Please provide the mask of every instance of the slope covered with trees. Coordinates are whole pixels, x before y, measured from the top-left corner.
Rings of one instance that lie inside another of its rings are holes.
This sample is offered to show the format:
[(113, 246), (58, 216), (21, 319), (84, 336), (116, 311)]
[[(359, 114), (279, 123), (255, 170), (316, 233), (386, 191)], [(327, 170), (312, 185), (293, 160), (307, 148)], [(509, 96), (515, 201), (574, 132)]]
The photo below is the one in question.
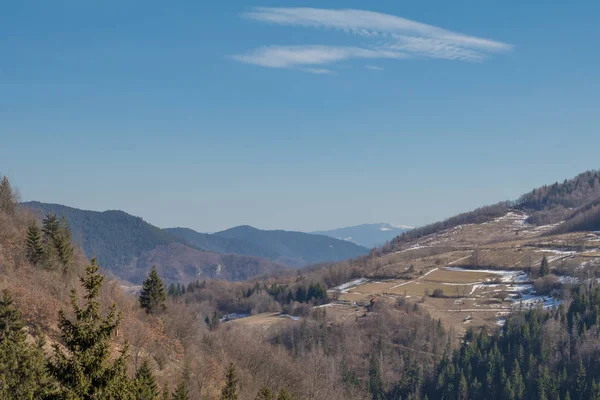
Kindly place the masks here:
[[(81, 246), (88, 257), (96, 257), (99, 263), (119, 278), (136, 283), (140, 283), (153, 264), (159, 271), (171, 281), (189, 282), (201, 275), (205, 277), (238, 280), (283, 270), (284, 266), (264, 258), (232, 255), (221, 255), (195, 247), (184, 240), (146, 222), (141, 218), (133, 216), (121, 211), (113, 211), (97, 212), (77, 209), (60, 205), (35, 202), (21, 204), (35, 213), (42, 219), (49, 216), (55, 218), (60, 235), (64, 230), (60, 226), (68, 224), (68, 232), (72, 237), (74, 242)], [(38, 235), (34, 222), (30, 232), (31, 240), (35, 243)]]
[(485, 331), (468, 333), (459, 349), (455, 351), (451, 357), (447, 354), (437, 367), (435, 380), (426, 385), (429, 398), (466, 399), (600, 399), (600, 360), (598, 356), (600, 292), (600, 286), (593, 282), (572, 289), (572, 300), (552, 310), (535, 309), (514, 315), (508, 319), (502, 332), (498, 331), (491, 335)]
[(227, 230), (215, 233), (215, 236), (233, 239), (242, 240), (267, 249), (277, 254), (279, 260), (297, 260), (303, 265), (331, 261), (338, 261), (363, 255), (368, 253), (368, 249), (350, 242), (336, 239), (322, 235), (309, 234), (300, 232), (277, 230), (262, 230), (247, 226), (239, 226)]
[(192, 245), (199, 248), (218, 253), (227, 254), (242, 254), (252, 256), (262, 257), (271, 259), (275, 259), (280, 255), (276, 252), (268, 249), (249, 241), (212, 234), (202, 233), (196, 231), (188, 228), (166, 228), (164, 230), (174, 236), (179, 238)]
[[(235, 228), (218, 234), (202, 234), (186, 228), (161, 229), (122, 211), (95, 212), (54, 204), (29, 202), (21, 204), (36, 213), (41, 219), (50, 216), (56, 217), (58, 223), (68, 225), (68, 230), (61, 230), (72, 236), (74, 242), (81, 246), (88, 257), (94, 257), (108, 270), (120, 278), (138, 284), (153, 264), (170, 281), (190, 282), (198, 277), (240, 280), (284, 270), (287, 266), (298, 267), (317, 262), (341, 260), (368, 253), (367, 249), (351, 243), (322, 236), (297, 232), (275, 231), (266, 231), (250, 228), (248, 235), (238, 235), (239, 230)], [(36, 227), (31, 227), (31, 241), (36, 242)]]
[(110, 211), (98, 212), (78, 209), (61, 205), (36, 202), (28, 202), (22, 204), (41, 215), (52, 214), (58, 216), (64, 216), (70, 225), (74, 241), (82, 247), (88, 256), (95, 256), (101, 265), (114, 268), (114, 272), (118, 275), (118, 271), (130, 263), (133, 258), (153, 249), (160, 245), (168, 245), (179, 240), (160, 229), (146, 222), (141, 218), (132, 216), (122, 211)]

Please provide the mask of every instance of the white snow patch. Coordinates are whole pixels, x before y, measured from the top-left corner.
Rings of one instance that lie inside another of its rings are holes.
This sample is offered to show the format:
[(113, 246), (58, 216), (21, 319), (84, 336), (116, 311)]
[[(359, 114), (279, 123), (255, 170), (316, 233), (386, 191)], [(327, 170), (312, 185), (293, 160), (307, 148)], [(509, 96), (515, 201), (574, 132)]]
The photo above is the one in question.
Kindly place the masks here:
[(229, 313), (231, 314), (227, 314), (220, 319), (220, 322), (226, 322), (238, 319), (245, 318), (250, 316), (250, 314), (242, 313)]
[(444, 267), (445, 270), (461, 272), (485, 273), (489, 274), (498, 275), (503, 283), (520, 282), (528, 282), (528, 277), (524, 272), (520, 270), (500, 270), (478, 269), (469, 269), (457, 267)]
[(420, 282), (419, 281), (424, 278), (428, 275), (438, 270), (440, 268), (434, 268), (418, 278), (414, 280), (404, 282), (394, 286), (391, 287), (387, 290), (392, 290), (392, 289), (406, 285), (411, 283), (420, 284)]
[(291, 319), (295, 321), (300, 321), (301, 319), (301, 317), (294, 316), (287, 314), (280, 314), (279, 317), (287, 318)]
[(413, 250), (421, 249), (422, 248), (426, 248), (430, 246), (420, 245), (414, 245), (406, 249), (394, 252), (397, 254)]
[(342, 293), (348, 293), (348, 291), (362, 284), (369, 282), (369, 279), (365, 278), (360, 278), (343, 284), (328, 290), (328, 292), (332, 292), (339, 291)]

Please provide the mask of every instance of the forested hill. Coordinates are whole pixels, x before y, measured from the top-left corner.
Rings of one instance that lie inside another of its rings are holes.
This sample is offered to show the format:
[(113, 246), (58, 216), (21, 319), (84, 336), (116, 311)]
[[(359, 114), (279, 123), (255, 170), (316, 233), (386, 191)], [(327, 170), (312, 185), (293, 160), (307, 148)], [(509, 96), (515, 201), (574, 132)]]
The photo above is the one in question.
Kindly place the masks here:
[(99, 212), (78, 209), (61, 205), (36, 202), (21, 203), (41, 217), (48, 213), (65, 217), (71, 229), (73, 240), (82, 247), (88, 257), (95, 256), (104, 268), (120, 278), (136, 283), (143, 278), (152, 265), (156, 265), (162, 275), (169, 281), (180, 281), (185, 282), (202, 277), (241, 280), (285, 269), (283, 265), (264, 258), (241, 255), (220, 255), (189, 244), (184, 240), (146, 222), (141, 218), (133, 216), (122, 211), (109, 211)]
[(242, 254), (268, 258), (274, 259), (280, 255), (277, 252), (269, 250), (261, 246), (248, 241), (225, 237), (213, 234), (201, 233), (188, 228), (175, 227), (177, 228), (167, 228), (163, 230), (193, 245), (209, 251), (226, 254)]
[(314, 263), (343, 260), (363, 255), (368, 253), (368, 249), (350, 242), (321, 235), (279, 230), (270, 231), (257, 229), (250, 226), (240, 226), (212, 234), (204, 234), (185, 228), (170, 228), (165, 230), (195, 246), (221, 253), (232, 253), (263, 257), (293, 266), (302, 266)]
[(62, 205), (37, 202), (28, 202), (21, 204), (34, 211), (40, 218), (49, 213), (65, 217), (71, 228), (73, 240), (82, 247), (88, 257), (96, 256), (102, 265), (121, 279), (137, 282), (144, 276), (152, 265), (157, 265), (160, 272), (168, 281), (188, 281), (202, 277), (241, 280), (282, 270), (289, 266), (300, 267), (314, 263), (347, 259), (368, 253), (368, 249), (349, 242), (319, 235), (284, 231), (264, 231), (249, 227), (240, 227), (213, 234), (202, 234), (186, 228), (161, 229), (146, 222), (141, 218), (116, 210), (102, 212), (83, 210)]
[(37, 202), (28, 202), (22, 204), (35, 211), (41, 216), (49, 213), (65, 217), (69, 223), (74, 241), (82, 247), (88, 256), (96, 256), (102, 265), (117, 267), (127, 265), (133, 257), (137, 257), (146, 251), (150, 251), (160, 245), (167, 245), (171, 243), (183, 241), (146, 222), (141, 218), (133, 216), (122, 211), (115, 210), (100, 212), (78, 209), (62, 205)]
[(307, 264), (329, 261), (338, 261), (363, 255), (368, 253), (369, 249), (347, 241), (332, 238), (327, 236), (290, 231), (276, 230), (262, 230), (254, 228), (250, 226), (239, 226), (221, 232), (215, 233), (216, 236), (246, 241), (268, 249), (279, 254), (280, 259), (293, 259), (300, 260)]

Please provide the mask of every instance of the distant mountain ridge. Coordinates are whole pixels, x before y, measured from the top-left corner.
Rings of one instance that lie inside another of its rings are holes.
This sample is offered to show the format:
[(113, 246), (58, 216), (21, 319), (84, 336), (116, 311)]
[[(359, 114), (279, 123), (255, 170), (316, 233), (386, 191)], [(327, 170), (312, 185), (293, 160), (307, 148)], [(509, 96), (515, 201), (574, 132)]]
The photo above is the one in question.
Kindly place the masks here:
[(242, 280), (287, 269), (285, 265), (265, 258), (245, 255), (229, 254), (225, 255), (207, 251), (146, 222), (141, 218), (133, 216), (122, 211), (106, 211), (102, 212), (83, 210), (62, 205), (36, 202), (21, 203), (42, 217), (47, 213), (52, 213), (66, 218), (71, 228), (73, 240), (82, 247), (88, 257), (96, 257), (103, 268), (121, 279), (137, 284), (142, 280), (152, 265), (156, 265), (161, 275), (169, 281), (187, 282), (195, 279), (216, 278), (232, 280)]
[(211, 278), (242, 280), (283, 270), (289, 267), (298, 268), (309, 264), (353, 258), (368, 253), (368, 249), (355, 244), (322, 236), (299, 232), (279, 231), (265, 231), (246, 226), (238, 227), (212, 234), (201, 233), (185, 228), (161, 229), (146, 222), (141, 218), (116, 210), (99, 212), (79, 209), (62, 205), (37, 202), (26, 202), (21, 205), (34, 211), (41, 217), (47, 213), (52, 213), (66, 218), (71, 228), (74, 241), (81, 246), (88, 257), (96, 257), (102, 266), (119, 278), (138, 284), (152, 265), (156, 265), (162, 275), (169, 281), (189, 281), (194, 279)]
[(316, 231), (312, 233), (324, 235), (343, 240), (349, 241), (368, 248), (380, 247), (397, 236), (413, 228), (412, 227), (400, 225), (396, 225), (387, 223), (374, 223), (372, 224), (365, 224), (323, 231)]
[(322, 235), (280, 230), (262, 230), (249, 226), (240, 226), (211, 234), (200, 233), (187, 228), (169, 228), (165, 230), (169, 233), (184, 240), (193, 245), (221, 253), (232, 253), (259, 256), (297, 267), (315, 263), (331, 261), (338, 261), (363, 255), (368, 253), (368, 249), (356, 244)]
[(233, 238), (223, 237), (215, 234), (201, 233), (189, 228), (177, 227), (175, 228), (165, 228), (164, 231), (197, 247), (210, 251), (227, 254), (242, 254), (268, 258), (277, 258), (278, 254), (263, 247), (250, 242)]

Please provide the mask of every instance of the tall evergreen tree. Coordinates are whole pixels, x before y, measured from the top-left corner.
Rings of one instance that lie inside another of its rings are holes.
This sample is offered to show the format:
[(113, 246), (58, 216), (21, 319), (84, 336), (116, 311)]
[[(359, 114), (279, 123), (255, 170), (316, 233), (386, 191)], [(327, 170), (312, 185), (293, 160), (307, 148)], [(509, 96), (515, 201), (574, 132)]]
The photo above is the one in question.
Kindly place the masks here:
[(48, 213), (42, 221), (43, 242), (47, 261), (51, 265), (55, 262), (59, 263), (66, 270), (72, 259), (74, 249), (72, 243), (71, 230), (65, 218), (63, 217), (59, 220), (56, 215)]
[(166, 293), (164, 284), (157, 272), (154, 265), (149, 275), (143, 284), (139, 299), (140, 306), (145, 309), (147, 313), (152, 314), (165, 310)]
[(383, 382), (381, 376), (381, 372), (379, 366), (379, 361), (374, 355), (371, 359), (369, 367), (369, 376), (367, 384), (367, 389), (370, 394), (373, 400), (386, 400), (386, 394), (383, 386)]
[(104, 278), (99, 272), (95, 259), (86, 268), (86, 273), (80, 280), (85, 292), (85, 305), (81, 307), (75, 289), (71, 293), (71, 304), (74, 310), (74, 320), (68, 320), (63, 310), (59, 310), (59, 325), (63, 346), (54, 344), (54, 359), (49, 363), (50, 371), (59, 383), (59, 399), (68, 400), (83, 399), (106, 400), (134, 400), (133, 383), (126, 374), (125, 362), (127, 348), (123, 349), (117, 359), (110, 363), (110, 339), (119, 325), (120, 317), (114, 303), (106, 317), (102, 317), (98, 298)]
[(237, 386), (238, 384), (238, 380), (236, 376), (236, 369), (234, 364), (231, 362), (227, 369), (226, 374), (226, 379), (224, 387), (222, 388), (220, 400), (238, 400), (238, 390)]
[(464, 375), (460, 375), (459, 383), (457, 389), (457, 399), (460, 400), (466, 400), (468, 397), (468, 385)]
[(16, 211), (16, 207), (18, 202), (17, 196), (12, 188), (10, 183), (7, 177), (3, 176), (2, 180), (0, 182), (0, 211), (10, 215), (14, 215)]
[(189, 400), (189, 393), (187, 387), (187, 385), (184, 380), (181, 380), (175, 390), (172, 396), (172, 400)]
[(575, 387), (576, 399), (580, 400), (587, 399), (587, 383), (586, 370), (581, 359), (579, 361), (579, 366), (575, 378)]
[(595, 378), (592, 382), (592, 384), (590, 394), (590, 400), (600, 400), (600, 386), (598, 385), (597, 384)]
[(510, 379), (510, 383), (511, 385), (516, 399), (520, 399), (523, 398), (524, 390), (525, 392), (525, 387), (520, 367), (516, 358), (514, 361)]
[(60, 228), (60, 223), (56, 215), (51, 213), (47, 213), (42, 222), (43, 228), (42, 226), (42, 231), (44, 234), (44, 238), (46, 243), (53, 246), (54, 240), (57, 235)]
[(65, 217), (63, 216), (60, 221), (59, 225), (59, 229), (54, 238), (54, 244), (58, 257), (59, 262), (61, 263), (62, 267), (66, 269), (72, 260), (73, 254), (74, 248), (73, 250), (71, 231)]
[(547, 275), (550, 273), (549, 264), (548, 260), (546, 256), (544, 256), (541, 261), (540, 266), (540, 274), (542, 277)]
[(27, 257), (30, 262), (34, 265), (38, 264), (43, 260), (44, 256), (44, 248), (42, 242), (41, 231), (37, 223), (33, 221), (28, 228), (27, 235), (27, 240), (26, 244), (27, 250)]
[(0, 303), (0, 399), (39, 399), (51, 394), (53, 390), (53, 383), (47, 372), (42, 346), (45, 344), (39, 339), (36, 345), (29, 345), (26, 341), (26, 334), (19, 312), (13, 304), (13, 300), (8, 291), (4, 290)]
[(147, 360), (144, 360), (139, 368), (136, 373), (134, 384), (136, 393), (134, 398), (137, 400), (157, 400), (159, 394), (155, 378), (149, 363)]

